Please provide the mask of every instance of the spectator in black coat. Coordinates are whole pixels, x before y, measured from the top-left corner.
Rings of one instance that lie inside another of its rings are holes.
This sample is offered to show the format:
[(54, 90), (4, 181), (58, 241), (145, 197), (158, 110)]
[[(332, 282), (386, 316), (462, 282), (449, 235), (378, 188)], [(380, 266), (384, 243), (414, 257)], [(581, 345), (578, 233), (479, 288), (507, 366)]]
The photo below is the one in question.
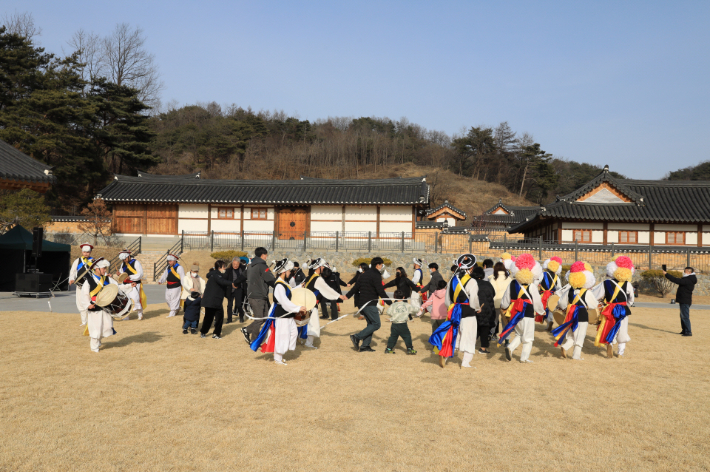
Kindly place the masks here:
[(692, 336), (691, 323), (690, 324), (689, 310), (692, 303), (692, 293), (697, 282), (697, 277), (692, 267), (686, 267), (682, 278), (677, 278), (672, 276), (665, 271), (664, 272), (665, 277), (670, 281), (678, 285), (676, 296), (676, 301), (679, 305), (680, 311), (681, 326), (682, 330), (680, 334), (684, 336)]
[(429, 296), (435, 291), (437, 290), (439, 280), (444, 280), (444, 279), (438, 270), (439, 269), (438, 264), (434, 263), (430, 263), (429, 266), (431, 277), (428, 283), (421, 288), (421, 292), (427, 291)]
[(202, 325), (201, 332), (201, 337), (205, 338), (214, 320), (213, 339), (220, 339), (222, 326), (224, 319), (223, 302), (228, 292), (232, 287), (232, 282), (226, 279), (224, 276), (227, 264), (220, 260), (215, 263), (214, 269), (211, 269), (206, 276), (207, 282), (203, 296), (201, 305), (205, 310), (205, 314)]
[[(366, 263), (361, 263), (357, 271), (352, 279), (348, 282), (348, 286), (352, 286), (357, 283), (358, 280), (362, 273), (369, 269), (369, 265)], [(354, 298), (354, 303), (357, 308), (361, 308), (361, 305), (359, 301), (359, 293), (355, 293)]]
[(239, 313), (239, 322), (244, 322), (243, 299), (246, 292), (246, 264), (244, 264), (240, 257), (234, 257), (230, 265), (224, 274), (224, 278), (232, 283), (232, 288), (227, 291), (227, 323), (232, 323), (233, 313)]
[(399, 266), (396, 270), (396, 275), (394, 279), (386, 284), (384, 288), (396, 287), (397, 290), (401, 291), (404, 296), (404, 298), (408, 299), (412, 296), (412, 291), (420, 292), (420, 288), (415, 285), (407, 276), (405, 269)]
[[(333, 290), (342, 295), (341, 286), (347, 286), (340, 278), (338, 273), (334, 272), (330, 267), (324, 267), (320, 275)], [(333, 320), (337, 319), (338, 315), (338, 303), (342, 302), (342, 300), (330, 300), (324, 297), (319, 297), (319, 301), (321, 308), (322, 314), (321, 318), (325, 319), (329, 319), (328, 311), (328, 307), (330, 307), (330, 318)]]
[(495, 325), (495, 318), (496, 313), (494, 300), (495, 296), (495, 289), (492, 284), (485, 279), (485, 271), (482, 267), (476, 266), (472, 272), (472, 276), (476, 281), (478, 285), (478, 296), (481, 307), (481, 311), (476, 315), (478, 328), (477, 335), (480, 339), (480, 344), (479, 353), (486, 354), (490, 353), (489, 348), (491, 328)]
[(192, 334), (197, 334), (197, 327), (199, 322), (201, 310), (201, 303), (202, 299), (200, 293), (193, 291), (184, 301), (184, 315), (183, 334), (187, 334), (189, 329)]
[(389, 306), (392, 303), (383, 288), (381, 271), (384, 267), (383, 259), (379, 257), (374, 257), (371, 262), (372, 267), (364, 272), (358, 279), (356, 283), (345, 297), (351, 298), (358, 292), (360, 296), (359, 301), (362, 305), (361, 313), (364, 315), (367, 321), (367, 327), (358, 333), (350, 336), (352, 342), (355, 348), (360, 352), (375, 352), (370, 346), (372, 338), (372, 334), (381, 327), (379, 311), (377, 307), (377, 303), (381, 297)]

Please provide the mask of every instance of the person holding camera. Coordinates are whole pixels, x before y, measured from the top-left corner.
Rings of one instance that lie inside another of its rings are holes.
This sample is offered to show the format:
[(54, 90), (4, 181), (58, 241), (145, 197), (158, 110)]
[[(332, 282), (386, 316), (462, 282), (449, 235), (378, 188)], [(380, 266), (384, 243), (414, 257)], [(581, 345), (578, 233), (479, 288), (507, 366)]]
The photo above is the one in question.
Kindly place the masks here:
[(697, 282), (697, 277), (692, 267), (685, 267), (683, 276), (680, 278), (675, 277), (667, 273), (664, 264), (663, 271), (665, 278), (679, 286), (676, 295), (676, 301), (680, 306), (680, 317), (682, 330), (679, 334), (690, 337), (692, 334), (689, 313), (690, 306), (692, 305), (692, 293)]

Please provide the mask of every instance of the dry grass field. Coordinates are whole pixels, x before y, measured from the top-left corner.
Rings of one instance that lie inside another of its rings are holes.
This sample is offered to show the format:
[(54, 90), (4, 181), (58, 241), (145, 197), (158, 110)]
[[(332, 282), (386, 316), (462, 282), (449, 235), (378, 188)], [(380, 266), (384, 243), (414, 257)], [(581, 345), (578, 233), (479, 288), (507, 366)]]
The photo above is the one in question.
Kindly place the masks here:
[(286, 356), (288, 367), (275, 366), (270, 356), (251, 352), (238, 332), (239, 323), (225, 325), (223, 340), (181, 334), (182, 317), (167, 319), (165, 304), (150, 305), (145, 320), (114, 323), (119, 335), (106, 339), (99, 355), (90, 352), (88, 338), (82, 337), (78, 315), (18, 312), (0, 313), (0, 348), (3, 370), (0, 386), (0, 470), (104, 470), (108, 471), (283, 470), (706, 470), (710, 467), (710, 408), (708, 402), (710, 359), (706, 344), (710, 326), (703, 311), (691, 312), (694, 338), (681, 338), (677, 309), (636, 309), (630, 323), (631, 341), (626, 358), (607, 360), (592, 342), (590, 328), (583, 361), (561, 360), (548, 335), (538, 328), (530, 365), (505, 361), (501, 348), (489, 356), (475, 355), (475, 369), (462, 369), (454, 362), (441, 369), (426, 346), (430, 328), (427, 318), (410, 323), (419, 355), (406, 356), (400, 340), (396, 355), (383, 355), (389, 322), (375, 335), (375, 353), (355, 353), (347, 336), (365, 323), (349, 317), (324, 329), (319, 351), (302, 348)]

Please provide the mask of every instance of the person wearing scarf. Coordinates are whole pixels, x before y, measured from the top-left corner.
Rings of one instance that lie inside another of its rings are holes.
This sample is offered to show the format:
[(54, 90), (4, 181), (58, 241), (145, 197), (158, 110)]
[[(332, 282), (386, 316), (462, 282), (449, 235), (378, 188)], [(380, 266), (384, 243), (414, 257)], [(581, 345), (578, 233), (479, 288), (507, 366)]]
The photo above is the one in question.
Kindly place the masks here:
[(562, 357), (566, 359), (569, 350), (574, 347), (572, 360), (583, 360), (581, 355), (589, 321), (588, 309), (597, 309), (598, 301), (591, 290), (595, 283), (595, 278), (588, 265), (581, 261), (577, 261), (571, 267), (569, 273), (569, 283), (559, 293), (560, 299), (557, 307), (567, 312), (563, 323), (552, 331), (555, 341), (554, 346), (560, 347)]
[[(142, 320), (144, 307), (148, 305), (142, 282), (143, 274), (143, 270), (141, 262), (131, 257), (131, 253), (127, 248), (120, 252), (118, 257), (121, 262), (117, 275), (124, 273), (128, 273), (128, 283), (132, 289), (129, 292), (129, 296), (133, 302), (133, 310), (138, 316), (138, 320)], [(130, 312), (122, 319), (127, 321), (130, 316)]]
[(165, 298), (170, 311), (167, 317), (175, 317), (180, 308), (181, 290), (183, 282), (186, 279), (183, 267), (178, 262), (178, 256), (170, 254), (167, 257), (167, 266), (158, 282), (160, 284), (166, 283), (166, 289)]
[(618, 356), (623, 357), (627, 343), (631, 340), (628, 334), (628, 317), (631, 313), (630, 307), (634, 302), (634, 290), (631, 284), (631, 280), (635, 271), (632, 261), (628, 256), (618, 256), (606, 266), (607, 279), (593, 289), (594, 296), (602, 302), (603, 306), (594, 346), (606, 345), (608, 359), (613, 357), (613, 344), (618, 342)]
[(86, 278), (81, 290), (81, 293), (88, 311), (87, 320), (87, 326), (83, 334), (90, 337), (90, 349), (98, 354), (102, 339), (117, 334), (113, 328), (113, 319), (108, 311), (97, 305), (96, 301), (98, 294), (104, 286), (111, 284), (117, 285), (121, 288), (131, 287), (129, 286), (121, 286), (113, 279), (107, 275), (110, 266), (110, 262), (102, 258), (98, 258), (92, 263), (90, 275)]
[(81, 322), (80, 326), (86, 325), (88, 313), (85, 298), (82, 293), (82, 288), (85, 278), (91, 274), (90, 268), (95, 259), (91, 255), (94, 246), (87, 243), (80, 245), (82, 255), (74, 261), (71, 267), (69, 277), (69, 285), (76, 284), (76, 305), (81, 317)]
[[(541, 298), (536, 287), (532, 282), (536, 279), (540, 279), (542, 275), (542, 268), (530, 254), (524, 253), (517, 257), (509, 266), (514, 279), (510, 284), (501, 301), (501, 309), (506, 310), (505, 318), (509, 320), (503, 329), (497, 342), (501, 346), (514, 332), (516, 335), (505, 348), (506, 357), (507, 361), (512, 361), (512, 353), (522, 344), (520, 363), (530, 363), (529, 357), (531, 352), (534, 339), (534, 331), (535, 315), (541, 315), (545, 313)], [(504, 265), (506, 260), (514, 260), (510, 259), (504, 259)]]
[(536, 317), (536, 322), (547, 322), (547, 331), (551, 333), (554, 321), (552, 312), (548, 309), (548, 301), (550, 297), (559, 291), (562, 287), (561, 281), (562, 261), (560, 257), (552, 257), (541, 264), (544, 271), (541, 279), (538, 285), (541, 296), (542, 302), (546, 312), (546, 316), (540, 316)]

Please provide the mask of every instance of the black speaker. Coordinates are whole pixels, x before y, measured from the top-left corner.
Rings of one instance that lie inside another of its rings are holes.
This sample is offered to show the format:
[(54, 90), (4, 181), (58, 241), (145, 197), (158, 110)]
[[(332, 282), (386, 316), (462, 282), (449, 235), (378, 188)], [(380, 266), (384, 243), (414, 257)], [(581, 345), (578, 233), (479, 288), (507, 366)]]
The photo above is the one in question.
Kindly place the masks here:
[(52, 286), (52, 274), (34, 273), (22, 274), (18, 273), (16, 276), (16, 280), (15, 291), (22, 292), (49, 292)]
[(42, 250), (43, 232), (43, 227), (34, 227), (33, 230), (33, 240), (32, 253), (32, 257), (37, 258), (41, 257)]

